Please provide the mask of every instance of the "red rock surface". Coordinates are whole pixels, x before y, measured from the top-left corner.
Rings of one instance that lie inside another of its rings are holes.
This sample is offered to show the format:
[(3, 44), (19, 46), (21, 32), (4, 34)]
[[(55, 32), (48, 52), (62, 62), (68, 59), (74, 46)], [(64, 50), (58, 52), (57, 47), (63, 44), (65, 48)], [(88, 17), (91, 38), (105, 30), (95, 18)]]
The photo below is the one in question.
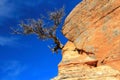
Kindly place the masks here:
[(93, 57), (91, 57), (85, 54), (86, 53), (81, 54), (80, 55), (78, 51), (76, 51), (74, 44), (71, 42), (69, 40), (63, 49), (63, 56), (62, 60), (59, 65), (58, 67), (59, 71), (58, 76), (51, 80), (120, 80), (120, 71), (116, 70), (111, 67), (106, 65), (98, 66), (96, 66), (98, 67), (94, 66), (97, 62), (97, 60)]
[[(116, 64), (119, 62), (120, 62), (120, 1), (118, 0), (83, 0), (83, 2), (82, 2), (76, 6), (66, 19), (63, 28), (63, 33), (68, 39), (74, 43), (77, 49), (82, 49), (86, 51), (86, 52), (90, 52), (95, 54), (95, 56), (99, 61), (99, 66), (101, 62), (101, 61), (105, 60), (106, 62), (105, 63), (108, 64), (109, 64), (115, 68), (119, 69), (120, 71), (120, 64)], [(106, 60), (108, 60), (109, 63), (107, 63), (107, 61)], [(115, 65), (112, 65), (113, 64)]]
[[(62, 60), (59, 65), (59, 72), (58, 77), (55, 78), (55, 80), (116, 80), (120, 80), (120, 1), (118, 0), (84, 0), (76, 6), (68, 16), (65, 21), (62, 31), (66, 38), (68, 38), (68, 41), (62, 51), (62, 56), (63, 56)], [(100, 74), (101, 75), (96, 75), (96, 74)], [(97, 63), (97, 68), (96, 66)], [(81, 71), (84, 70), (83, 72)], [(110, 73), (112, 72), (113, 74)], [(95, 75), (90, 75), (93, 74)], [(84, 75), (84, 79), (83, 78)]]

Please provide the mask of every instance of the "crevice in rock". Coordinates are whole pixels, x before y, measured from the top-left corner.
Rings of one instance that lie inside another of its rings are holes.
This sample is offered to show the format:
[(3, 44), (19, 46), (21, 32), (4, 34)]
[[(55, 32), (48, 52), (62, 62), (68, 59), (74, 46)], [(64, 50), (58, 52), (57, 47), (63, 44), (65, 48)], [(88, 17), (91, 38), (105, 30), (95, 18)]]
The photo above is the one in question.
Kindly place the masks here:
[[(87, 52), (87, 51), (83, 49), (78, 49), (76, 48), (73, 50), (70, 51), (77, 51), (79, 55), (80, 54), (86, 53), (88, 55), (93, 54), (94, 56), (94, 53), (92, 52)], [(69, 50), (70, 49), (66, 49), (61, 52), (64, 53), (64, 52)]]
[(120, 6), (119, 6), (115, 8), (109, 12), (105, 15), (101, 17), (96, 21), (95, 20), (94, 25), (96, 23), (107, 16), (108, 15), (115, 11), (116, 9), (120, 8)]
[(82, 62), (81, 63), (79, 62), (74, 63), (76, 62), (72, 63), (63, 64), (58, 66), (60, 68), (61, 67), (69, 66), (73, 65), (71, 66), (76, 65), (88, 65), (88, 67), (92, 68), (93, 67), (97, 67), (97, 62), (99, 61), (96, 60), (94, 61)]
[(65, 36), (74, 29), (74, 27), (72, 28), (67, 32), (63, 35)]
[(93, 54), (94, 56), (94, 53), (92, 52), (87, 52), (86, 50), (82, 49), (76, 49), (78, 48), (74, 49), (77, 50), (79, 54), (87, 53), (86, 54), (88, 55)]
[(99, 62), (102, 64), (106, 64), (106, 62), (109, 63), (110, 62), (119, 61), (120, 59), (120, 58), (114, 58), (116, 59), (112, 58), (116, 55), (114, 53), (113, 55), (109, 55), (104, 58), (104, 59)]

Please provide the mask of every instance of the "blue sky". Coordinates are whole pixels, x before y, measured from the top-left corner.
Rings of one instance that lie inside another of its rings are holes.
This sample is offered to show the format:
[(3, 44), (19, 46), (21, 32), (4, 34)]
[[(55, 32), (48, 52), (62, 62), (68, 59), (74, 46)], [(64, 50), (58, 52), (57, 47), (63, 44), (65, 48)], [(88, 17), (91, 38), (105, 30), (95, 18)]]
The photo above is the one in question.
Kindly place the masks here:
[[(69, 13), (81, 0), (38, 0), (0, 0), (0, 43), (0, 80), (49, 80), (55, 76), (57, 75), (58, 70), (57, 66), (58, 64), (61, 60), (61, 55), (60, 51), (59, 54), (53, 54), (47, 46), (53, 43), (50, 41), (44, 41), (44, 42), (36, 38), (36, 36), (30, 36), (16, 35), (12, 35), (9, 27), (12, 26), (17, 27), (17, 24), (18, 26), (20, 20), (24, 20), (29, 18), (33, 18), (38, 19), (41, 13), (42, 14), (46, 15), (47, 13), (45, 12), (60, 8), (64, 5), (65, 7), (66, 16), (65, 15), (64, 20)], [(58, 36), (64, 44), (65, 44), (67, 40), (58, 30)]]

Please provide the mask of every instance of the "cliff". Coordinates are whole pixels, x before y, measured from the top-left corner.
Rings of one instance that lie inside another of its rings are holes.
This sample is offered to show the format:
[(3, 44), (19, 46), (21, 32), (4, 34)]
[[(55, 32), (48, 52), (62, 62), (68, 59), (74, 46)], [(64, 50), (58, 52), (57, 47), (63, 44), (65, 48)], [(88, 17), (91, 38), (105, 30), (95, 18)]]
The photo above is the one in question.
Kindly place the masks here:
[(53, 79), (54, 80), (120, 80), (120, 34), (120, 1), (118, 0), (84, 0), (76, 6), (68, 16), (65, 21), (62, 31), (65, 36), (68, 40), (62, 51), (62, 56), (63, 56), (62, 60), (58, 66), (59, 70), (58, 76)]

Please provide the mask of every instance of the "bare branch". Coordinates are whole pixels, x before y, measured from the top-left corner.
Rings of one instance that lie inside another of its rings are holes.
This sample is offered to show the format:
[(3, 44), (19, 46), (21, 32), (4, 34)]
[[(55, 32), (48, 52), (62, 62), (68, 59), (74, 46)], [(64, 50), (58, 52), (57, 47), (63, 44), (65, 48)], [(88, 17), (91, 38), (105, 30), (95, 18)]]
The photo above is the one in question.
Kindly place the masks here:
[(12, 34), (22, 34), (22, 33), (19, 29), (15, 29), (12, 27), (9, 28), (12, 30)]
[(20, 24), (21, 30), (20, 29), (16, 29), (16, 30), (12, 28), (12, 30), (13, 32), (18, 34), (18, 33), (22, 34), (26, 34), (26, 35), (30, 34), (34, 34), (38, 36), (40, 39), (44, 40), (48, 39), (52, 39), (53, 40), (55, 45), (52, 49), (52, 51), (57, 53), (59, 49), (62, 49), (63, 47), (63, 46), (59, 40), (56, 36), (56, 31), (59, 26), (64, 15), (64, 7), (60, 9), (53, 12), (50, 12), (49, 15), (50, 22), (53, 21), (53, 25), (50, 27), (48, 27), (49, 25), (44, 26), (44, 22), (43, 19), (37, 19), (39, 20), (31, 19), (27, 19), (27, 21), (26, 22), (22, 21)]

